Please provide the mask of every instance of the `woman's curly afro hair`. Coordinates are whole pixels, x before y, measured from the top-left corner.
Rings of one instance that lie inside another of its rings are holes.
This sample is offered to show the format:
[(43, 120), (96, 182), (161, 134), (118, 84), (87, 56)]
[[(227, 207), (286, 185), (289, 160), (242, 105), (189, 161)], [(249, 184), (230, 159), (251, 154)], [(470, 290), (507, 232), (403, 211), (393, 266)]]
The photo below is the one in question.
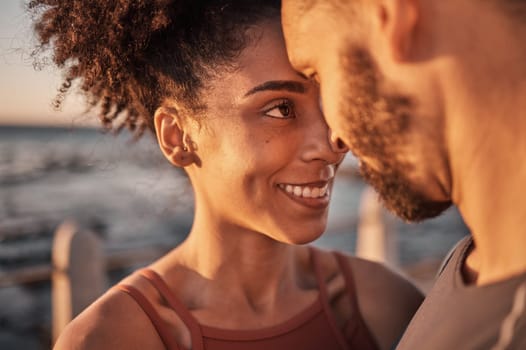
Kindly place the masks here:
[(147, 128), (153, 130), (152, 118), (155, 111), (167, 98), (173, 98), (191, 111), (203, 108), (199, 101), (199, 93), (208, 72), (220, 66), (229, 64), (249, 42), (247, 29), (267, 19), (279, 17), (280, 0), (131, 0), (32, 0), (27, 6), (35, 19), (34, 27), (38, 40), (37, 47), (33, 54), (38, 59), (42, 53), (51, 48), (54, 63), (64, 71), (64, 80), (55, 101), (58, 106), (73, 83), (77, 82), (90, 107), (99, 107), (101, 120), (106, 128), (118, 130), (125, 126), (140, 135)]

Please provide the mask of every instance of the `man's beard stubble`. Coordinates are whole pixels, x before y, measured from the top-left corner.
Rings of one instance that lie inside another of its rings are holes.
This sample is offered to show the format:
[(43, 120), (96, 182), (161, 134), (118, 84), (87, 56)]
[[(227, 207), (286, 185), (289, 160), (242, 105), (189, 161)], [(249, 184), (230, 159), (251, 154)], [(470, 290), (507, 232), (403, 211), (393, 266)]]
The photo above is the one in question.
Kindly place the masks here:
[(379, 72), (368, 52), (361, 49), (353, 48), (341, 55), (346, 78), (343, 103), (340, 107), (340, 114), (345, 120), (341, 134), (350, 149), (359, 156), (374, 159), (380, 163), (380, 172), (374, 169), (364, 161), (360, 161), (360, 171), (365, 180), (375, 188), (384, 204), (387, 208), (406, 221), (418, 221), (428, 218), (437, 216), (451, 205), (451, 201), (437, 201), (429, 199), (423, 194), (414, 190), (406, 176), (412, 169), (411, 165), (400, 159), (398, 152), (404, 143), (404, 138), (407, 132), (413, 106), (411, 99), (405, 96), (393, 94), (382, 94), (379, 90), (380, 77)]

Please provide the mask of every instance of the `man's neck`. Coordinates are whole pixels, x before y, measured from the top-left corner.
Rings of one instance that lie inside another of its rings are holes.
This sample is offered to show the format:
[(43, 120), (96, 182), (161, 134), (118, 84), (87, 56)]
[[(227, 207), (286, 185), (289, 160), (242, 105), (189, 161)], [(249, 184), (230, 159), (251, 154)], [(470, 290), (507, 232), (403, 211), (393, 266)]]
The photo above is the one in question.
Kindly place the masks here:
[(501, 91), (508, 96), (499, 104), (495, 102), (500, 100), (494, 97), (482, 100), (494, 102), (483, 104), (480, 110), (475, 110), (469, 113), (480, 119), (480, 125), (468, 125), (466, 129), (474, 133), (465, 139), (466, 149), (457, 151), (463, 156), (456, 158), (454, 181), (454, 199), (473, 235), (475, 247), (466, 262), (464, 273), (479, 286), (508, 278), (514, 275), (526, 272), (526, 134), (526, 103), (522, 97), (526, 95), (526, 84), (522, 84), (520, 89), (513, 91)]
[(446, 136), (452, 182), (452, 199), (459, 209), (473, 236), (475, 247), (466, 262), (465, 275), (477, 285), (487, 284), (508, 278), (514, 275), (526, 272), (526, 67), (526, 46), (520, 34), (524, 29), (522, 24), (517, 24), (499, 12), (487, 10), (478, 17), (485, 24), (474, 27), (467, 26), (470, 35), (461, 38), (453, 54), (445, 67), (442, 81), (447, 119)]

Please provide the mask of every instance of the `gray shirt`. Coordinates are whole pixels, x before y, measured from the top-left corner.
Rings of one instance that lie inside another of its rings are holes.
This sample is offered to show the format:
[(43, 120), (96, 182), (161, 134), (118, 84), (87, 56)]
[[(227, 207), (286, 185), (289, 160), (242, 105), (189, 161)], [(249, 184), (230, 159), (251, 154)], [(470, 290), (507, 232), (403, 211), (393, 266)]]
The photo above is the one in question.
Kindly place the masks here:
[(472, 237), (465, 237), (457, 246), (450, 257), (435, 284), (409, 325), (396, 350), (435, 349), (445, 350), (454, 349), (526, 349), (526, 273), (495, 283), (478, 287), (465, 284), (462, 277), (461, 268), (472, 244)]

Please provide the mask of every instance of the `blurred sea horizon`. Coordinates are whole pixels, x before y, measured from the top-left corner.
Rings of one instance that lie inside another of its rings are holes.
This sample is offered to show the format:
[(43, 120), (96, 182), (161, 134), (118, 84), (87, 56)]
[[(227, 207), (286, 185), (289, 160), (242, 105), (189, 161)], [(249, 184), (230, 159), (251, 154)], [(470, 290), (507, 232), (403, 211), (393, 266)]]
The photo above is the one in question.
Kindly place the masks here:
[[(66, 219), (73, 219), (93, 228), (114, 246), (160, 244), (175, 246), (183, 240), (191, 227), (193, 215), (193, 197), (189, 182), (182, 171), (170, 165), (163, 157), (152, 137), (146, 133), (138, 142), (133, 142), (130, 134), (124, 131), (117, 136), (86, 128), (0, 126), (0, 272), (22, 266), (49, 262), (53, 231), (59, 223)], [(27, 286), (0, 287), (0, 348), (8, 349), (11, 344), (17, 344), (17, 348), (38, 349), (47, 341), (50, 324), (50, 306), (49, 283), (39, 283)], [(393, 217), (389, 218), (396, 232), (399, 259), (401, 267), (414, 265), (427, 260), (441, 260), (458, 240), (469, 233), (456, 208), (451, 208), (439, 217), (419, 224), (407, 224)], [(337, 175), (332, 196), (326, 233), (312, 244), (329, 249), (339, 249), (353, 254), (356, 244), (356, 234), (361, 193), (367, 187), (355, 173), (356, 161), (350, 156), (343, 164), (341, 173)], [(28, 230), (40, 231), (19, 235), (13, 234), (12, 227), (19, 229), (24, 222), (28, 222)]]

